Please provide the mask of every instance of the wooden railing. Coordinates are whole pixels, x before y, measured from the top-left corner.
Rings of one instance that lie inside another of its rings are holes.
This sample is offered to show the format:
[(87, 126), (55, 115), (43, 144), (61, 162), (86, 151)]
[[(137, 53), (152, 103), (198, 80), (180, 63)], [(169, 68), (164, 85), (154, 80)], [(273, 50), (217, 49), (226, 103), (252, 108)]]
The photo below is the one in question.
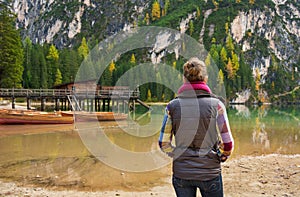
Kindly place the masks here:
[(13, 89), (15, 88), (10, 89), (0, 88), (0, 97), (65, 97), (69, 95), (82, 96), (93, 96), (102, 97), (100, 96), (107, 97), (133, 97), (137, 98), (141, 95), (139, 95), (139, 91), (126, 90), (122, 89), (118, 90), (119, 89), (109, 90), (98, 90), (92, 91), (87, 89), (85, 90), (78, 90), (74, 91), (65, 89)]

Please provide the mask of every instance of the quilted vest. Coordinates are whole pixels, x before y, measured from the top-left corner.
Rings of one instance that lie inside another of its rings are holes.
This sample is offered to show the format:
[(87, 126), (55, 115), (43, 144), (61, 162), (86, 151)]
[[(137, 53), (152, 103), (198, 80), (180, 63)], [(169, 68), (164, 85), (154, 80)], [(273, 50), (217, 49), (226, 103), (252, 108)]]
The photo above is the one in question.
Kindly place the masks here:
[(174, 149), (173, 166), (173, 174), (175, 177), (187, 180), (196, 180), (205, 181), (210, 180), (216, 177), (220, 174), (221, 170), (220, 162), (217, 153), (217, 147), (219, 140), (219, 135), (216, 127), (217, 109), (218, 103), (220, 100), (214, 96), (208, 93), (204, 93), (203, 91), (191, 90), (183, 92), (176, 98), (171, 101), (167, 106), (171, 117), (172, 127), (172, 131), (175, 136), (175, 140), (176, 148)]

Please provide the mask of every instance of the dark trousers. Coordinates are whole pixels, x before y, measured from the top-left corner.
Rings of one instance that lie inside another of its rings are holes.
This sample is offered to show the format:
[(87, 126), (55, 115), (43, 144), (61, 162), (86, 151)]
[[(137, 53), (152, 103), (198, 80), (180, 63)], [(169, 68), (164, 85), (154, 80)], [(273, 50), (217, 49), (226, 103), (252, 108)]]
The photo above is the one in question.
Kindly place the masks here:
[(200, 190), (200, 194), (201, 192), (202, 197), (223, 197), (223, 190), (222, 175), (220, 174), (219, 176), (213, 179), (208, 181), (204, 181), (186, 180), (180, 179), (173, 176), (172, 181), (177, 197), (196, 197), (197, 189), (198, 187)]

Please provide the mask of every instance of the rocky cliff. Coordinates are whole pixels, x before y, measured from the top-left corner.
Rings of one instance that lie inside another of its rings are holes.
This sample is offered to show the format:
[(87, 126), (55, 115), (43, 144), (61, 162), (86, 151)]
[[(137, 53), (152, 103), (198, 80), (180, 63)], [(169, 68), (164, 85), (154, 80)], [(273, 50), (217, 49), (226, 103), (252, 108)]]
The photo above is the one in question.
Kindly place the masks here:
[(146, 2), (142, 0), (120, 0), (106, 1), (84, 0), (68, 0), (64, 1), (46, 0), (15, 0), (13, 4), (14, 13), (17, 13), (17, 24), (18, 28), (22, 29), (22, 33), (23, 37), (28, 36), (35, 43), (54, 43), (58, 48), (69, 47), (76, 43), (76, 38), (81, 34), (84, 36), (92, 36), (92, 35), (98, 39), (102, 39), (107, 36), (112, 34), (119, 30), (127, 27), (131, 24), (134, 24), (138, 17), (143, 12), (143, 8), (147, 6)]
[[(300, 11), (299, 2), (295, 1), (279, 0), (273, 0), (274, 5), (270, 6), (266, 6), (259, 9), (251, 10), (247, 12), (240, 11), (231, 24), (233, 38), (241, 45), (244, 52), (250, 54), (248, 60), (253, 67), (258, 67), (263, 78), (267, 73), (267, 69), (270, 65), (272, 60), (271, 55), (272, 54), (283, 63), (290, 72), (293, 67), (290, 65), (296, 65), (299, 61), (300, 53), (299, 49), (300, 45)], [(257, 43), (262, 41), (262, 44)], [(249, 37), (249, 34), (253, 36)]]

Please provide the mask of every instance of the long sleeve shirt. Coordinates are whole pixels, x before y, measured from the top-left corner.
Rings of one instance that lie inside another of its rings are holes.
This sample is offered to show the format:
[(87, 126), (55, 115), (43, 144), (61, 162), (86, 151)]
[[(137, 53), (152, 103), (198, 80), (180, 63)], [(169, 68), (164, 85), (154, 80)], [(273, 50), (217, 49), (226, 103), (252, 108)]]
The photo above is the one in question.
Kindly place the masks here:
[[(218, 114), (217, 115), (217, 127), (220, 133), (222, 143), (220, 148), (222, 152), (223, 155), (228, 156), (230, 155), (233, 149), (234, 145), (233, 137), (232, 136), (230, 127), (227, 115), (226, 108), (220, 100), (217, 107)], [(159, 146), (162, 151), (168, 154), (169, 154), (173, 151), (174, 147), (172, 144), (172, 141), (174, 134), (172, 130), (171, 118), (169, 114), (168, 108), (166, 107), (161, 129), (159, 139)]]

